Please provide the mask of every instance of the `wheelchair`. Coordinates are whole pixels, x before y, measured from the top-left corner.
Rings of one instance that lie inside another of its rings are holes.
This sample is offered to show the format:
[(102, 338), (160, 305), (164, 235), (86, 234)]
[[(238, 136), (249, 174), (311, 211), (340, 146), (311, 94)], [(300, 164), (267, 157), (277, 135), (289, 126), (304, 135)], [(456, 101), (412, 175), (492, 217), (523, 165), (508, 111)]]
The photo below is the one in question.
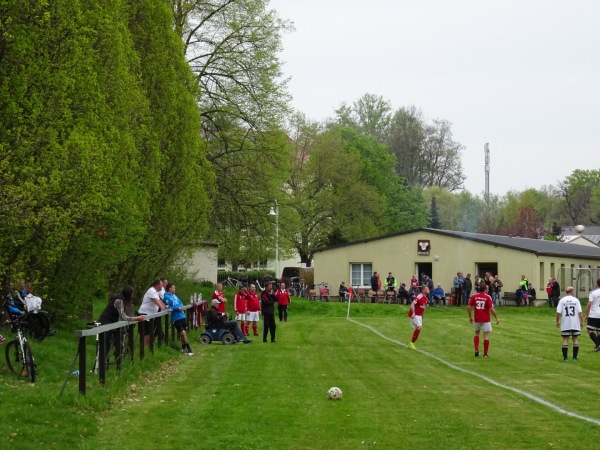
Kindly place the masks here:
[(214, 341), (220, 340), (224, 345), (229, 345), (234, 344), (237, 342), (236, 338), (231, 330), (227, 328), (222, 328), (210, 327), (207, 325), (205, 329), (201, 334), (199, 340), (200, 344), (210, 344)]

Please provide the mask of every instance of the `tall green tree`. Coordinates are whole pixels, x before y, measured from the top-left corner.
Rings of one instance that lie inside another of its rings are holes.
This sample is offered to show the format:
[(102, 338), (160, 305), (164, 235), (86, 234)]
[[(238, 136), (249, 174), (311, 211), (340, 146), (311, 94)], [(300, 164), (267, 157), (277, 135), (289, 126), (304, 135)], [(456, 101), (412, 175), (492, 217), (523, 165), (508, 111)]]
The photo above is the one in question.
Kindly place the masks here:
[(214, 190), (214, 177), (206, 158), (206, 145), (201, 139), (199, 110), (196, 102), (197, 94), (197, 79), (191, 71), (184, 57), (183, 44), (173, 29), (173, 16), (168, 0), (141, 0), (130, 4), (129, 26), (134, 46), (140, 56), (141, 82), (147, 97), (151, 113), (148, 137), (144, 144), (142, 164), (137, 178), (144, 180), (151, 198), (149, 219), (146, 231), (137, 253), (120, 266), (120, 275), (123, 281), (134, 280), (138, 288), (144, 287), (153, 278), (162, 274), (178, 260), (183, 249), (203, 238), (206, 232), (211, 205), (210, 198)]
[(558, 184), (564, 203), (564, 208), (569, 222), (564, 225), (590, 224), (600, 224), (600, 209), (596, 207), (600, 205), (600, 169), (588, 170), (577, 169), (562, 182)]
[(344, 126), (356, 129), (362, 133), (368, 135), (375, 137), (379, 142), (384, 142), (388, 136), (391, 117), (391, 105), (389, 101), (384, 100), (382, 96), (367, 93), (354, 102), (350, 105), (342, 104), (336, 111), (336, 118), (338, 123)]
[(282, 34), (292, 30), (291, 24), (279, 18), (276, 11), (269, 9), (268, 0), (172, 0), (171, 3), (176, 30), (184, 43), (183, 52), (199, 83), (201, 95), (197, 99), (201, 113), (201, 130), (208, 144), (206, 156), (216, 171), (216, 185), (210, 231), (206, 239), (220, 243), (219, 255), (236, 267), (238, 263), (266, 259), (273, 246), (265, 242), (266, 236), (273, 235), (266, 212), (276, 199), (280, 198), (279, 190), (289, 171), (289, 148), (281, 131), (288, 109), (287, 80), (283, 79), (279, 58)]

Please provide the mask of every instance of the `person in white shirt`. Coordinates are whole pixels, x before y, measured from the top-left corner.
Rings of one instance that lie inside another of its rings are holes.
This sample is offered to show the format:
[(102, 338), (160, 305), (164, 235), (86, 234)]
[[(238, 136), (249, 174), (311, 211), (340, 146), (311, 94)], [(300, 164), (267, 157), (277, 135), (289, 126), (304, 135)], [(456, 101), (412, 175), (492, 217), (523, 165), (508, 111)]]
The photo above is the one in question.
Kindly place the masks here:
[(586, 309), (586, 314), (585, 319), (587, 323), (587, 332), (590, 338), (594, 343), (596, 352), (600, 351), (600, 277), (596, 282), (596, 289), (590, 293)]
[[(161, 299), (158, 293), (162, 288), (161, 280), (158, 279), (153, 282), (151, 287), (145, 292), (139, 311), (140, 314), (153, 314), (167, 308)], [(152, 327), (152, 322), (145, 321), (144, 326), (144, 344), (147, 348), (150, 343), (150, 336), (153, 330)]]
[(573, 345), (573, 355), (572, 359), (575, 363), (578, 359), (578, 353), (579, 347), (578, 342), (578, 338), (581, 333), (581, 329), (583, 325), (583, 316), (580, 301), (574, 295), (574, 287), (567, 287), (566, 292), (567, 295), (560, 300), (556, 309), (556, 327), (561, 329), (563, 362), (568, 362), (568, 345), (569, 337), (572, 337)]

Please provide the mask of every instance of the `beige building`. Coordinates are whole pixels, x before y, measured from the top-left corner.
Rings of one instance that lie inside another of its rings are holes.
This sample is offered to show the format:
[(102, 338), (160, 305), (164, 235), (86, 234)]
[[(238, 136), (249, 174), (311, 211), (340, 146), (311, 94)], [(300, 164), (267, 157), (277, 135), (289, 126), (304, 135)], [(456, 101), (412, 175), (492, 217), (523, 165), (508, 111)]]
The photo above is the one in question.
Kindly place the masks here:
[(578, 289), (580, 299), (586, 297), (600, 275), (600, 248), (566, 243), (533, 239), (431, 229), (425, 228), (318, 249), (314, 255), (314, 270), (315, 282), (329, 282), (332, 295), (337, 294), (337, 286), (343, 281), (356, 287), (369, 288), (372, 272), (376, 270), (384, 281), (390, 271), (399, 283), (409, 284), (410, 276), (424, 273), (430, 276), (436, 284), (440, 283), (446, 292), (450, 292), (453, 279), (458, 271), (472, 274), (472, 278), (490, 272), (498, 275), (504, 286), (504, 291), (516, 291), (521, 275), (525, 275), (538, 293), (538, 298), (547, 298), (545, 287), (549, 278), (555, 277), (559, 283), (563, 292), (566, 286), (573, 285)]

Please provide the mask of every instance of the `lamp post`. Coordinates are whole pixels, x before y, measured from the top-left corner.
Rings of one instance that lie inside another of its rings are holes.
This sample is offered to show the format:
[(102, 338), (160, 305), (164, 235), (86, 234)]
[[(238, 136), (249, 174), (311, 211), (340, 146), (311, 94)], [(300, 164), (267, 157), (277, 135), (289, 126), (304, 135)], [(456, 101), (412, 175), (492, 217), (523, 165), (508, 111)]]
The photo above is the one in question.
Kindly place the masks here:
[(271, 216), (275, 216), (276, 223), (275, 232), (275, 277), (277, 281), (279, 278), (279, 266), (278, 245), (279, 223), (279, 209), (277, 200), (275, 200), (275, 208), (271, 207), (269, 214)]

